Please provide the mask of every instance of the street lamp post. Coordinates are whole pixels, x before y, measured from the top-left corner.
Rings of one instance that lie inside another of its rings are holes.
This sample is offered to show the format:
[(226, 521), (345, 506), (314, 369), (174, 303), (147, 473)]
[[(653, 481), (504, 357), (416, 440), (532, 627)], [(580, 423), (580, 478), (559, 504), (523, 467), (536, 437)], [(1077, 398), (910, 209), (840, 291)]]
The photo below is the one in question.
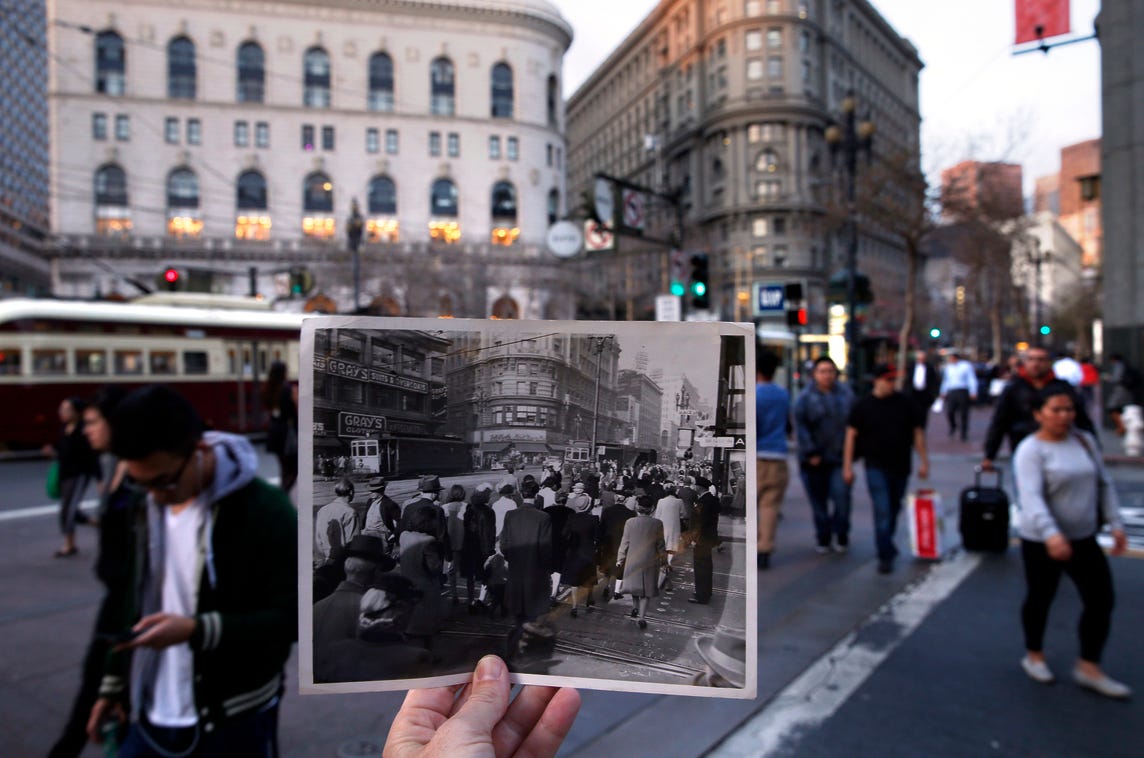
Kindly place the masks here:
[(355, 198), (351, 205), (351, 213), (347, 222), (347, 242), (351, 253), (352, 261), (353, 293), (354, 312), (358, 313), (360, 309), (360, 248), (363, 235), (364, 221)]
[(597, 443), (599, 407), (600, 383), (604, 349), (606, 344), (612, 339), (611, 335), (592, 337), (592, 352), (596, 357), (595, 385), (592, 422), (592, 433), (590, 457), (593, 462), (597, 462)]
[(1033, 329), (1035, 342), (1038, 346), (1043, 346), (1044, 341), (1043, 326), (1042, 265), (1050, 259), (1052, 251), (1040, 251), (1040, 238), (1032, 237), (1032, 250), (1028, 252), (1028, 257), (1034, 268), (1034, 312), (1035, 324)]
[(865, 119), (859, 122), (856, 114), (857, 102), (852, 89), (841, 101), (843, 119), (841, 124), (832, 124), (825, 130), (825, 138), (831, 148), (832, 155), (836, 161), (840, 157), (846, 174), (847, 188), (847, 218), (849, 230), (847, 261), (847, 325), (846, 330), (847, 352), (847, 372), (853, 381), (857, 367), (858, 345), (858, 331), (856, 315), (857, 299), (857, 259), (858, 237), (856, 201), (857, 156), (864, 152), (868, 163), (871, 156), (872, 140), (875, 129), (873, 123)]

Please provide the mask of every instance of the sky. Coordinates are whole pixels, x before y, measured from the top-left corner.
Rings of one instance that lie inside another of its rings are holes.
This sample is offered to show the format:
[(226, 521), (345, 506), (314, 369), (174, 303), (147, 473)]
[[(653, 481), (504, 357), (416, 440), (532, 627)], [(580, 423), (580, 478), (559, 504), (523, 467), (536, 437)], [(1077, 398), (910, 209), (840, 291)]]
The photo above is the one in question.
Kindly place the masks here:
[[(920, 75), (923, 164), (928, 174), (964, 159), (1001, 160), (1023, 164), (1026, 194), (1031, 194), (1033, 178), (1058, 172), (1060, 147), (1100, 136), (1100, 44), (1093, 39), (1051, 50), (1047, 55), (1038, 51), (1013, 57), (1014, 0), (871, 0), (872, 4), (899, 33), (915, 45), (925, 66)], [(565, 59), (565, 93), (569, 97), (657, 4), (659, 0), (552, 0), (575, 30), (575, 39)], [(1072, 35), (1091, 36), (1100, 0), (1071, 0)]]

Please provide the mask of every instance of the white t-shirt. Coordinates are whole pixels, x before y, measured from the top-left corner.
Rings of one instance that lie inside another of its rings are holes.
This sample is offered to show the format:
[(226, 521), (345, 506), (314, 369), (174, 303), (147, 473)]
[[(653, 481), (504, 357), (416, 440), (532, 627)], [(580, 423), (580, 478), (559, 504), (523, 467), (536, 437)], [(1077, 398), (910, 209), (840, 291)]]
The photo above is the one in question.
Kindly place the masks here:
[[(168, 508), (163, 508), (165, 547), (162, 592), (162, 612), (193, 617), (196, 608), (198, 565), (199, 535), (204, 523), (205, 510), (203, 504), (197, 501), (175, 514)], [(189, 644), (185, 642), (159, 651), (159, 661), (148, 716), (151, 722), (159, 726), (176, 727), (191, 726), (198, 722), (193, 695), (193, 657)]]

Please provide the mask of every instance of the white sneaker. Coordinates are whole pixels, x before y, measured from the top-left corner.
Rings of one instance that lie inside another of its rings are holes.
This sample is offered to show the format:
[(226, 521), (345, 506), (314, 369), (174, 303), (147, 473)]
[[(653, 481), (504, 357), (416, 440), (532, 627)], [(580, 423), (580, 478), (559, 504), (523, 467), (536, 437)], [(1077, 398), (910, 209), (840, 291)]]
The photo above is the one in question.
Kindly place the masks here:
[(831, 553), (833, 551), (829, 545), (819, 545), (815, 547), (815, 552), (818, 554), (823, 555)]
[(1044, 661), (1034, 661), (1027, 656), (1022, 658), (1021, 663), (1021, 667), (1028, 676), (1035, 681), (1044, 684), (1051, 684), (1055, 681), (1055, 677), (1047, 665)]
[(1110, 698), (1121, 699), (1128, 699), (1132, 694), (1131, 688), (1124, 684), (1115, 680), (1103, 673), (1097, 677), (1089, 676), (1078, 669), (1074, 669), (1073, 678), (1076, 684)]

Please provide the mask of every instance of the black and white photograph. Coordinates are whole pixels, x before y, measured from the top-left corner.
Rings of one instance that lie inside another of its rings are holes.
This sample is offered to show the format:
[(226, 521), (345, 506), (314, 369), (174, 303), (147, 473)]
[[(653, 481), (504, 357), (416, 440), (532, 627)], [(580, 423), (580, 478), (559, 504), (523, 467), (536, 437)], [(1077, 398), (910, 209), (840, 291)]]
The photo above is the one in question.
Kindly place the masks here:
[(756, 572), (750, 569), (757, 515), (745, 497), (754, 490), (754, 404), (746, 401), (754, 374), (753, 327), (739, 324), (523, 321), (325, 317), (306, 320), (302, 332), (299, 449), (300, 686), (304, 693), (365, 692), (465, 682), (479, 658), (492, 652), (505, 659), (516, 683), (750, 699), (756, 690)]

